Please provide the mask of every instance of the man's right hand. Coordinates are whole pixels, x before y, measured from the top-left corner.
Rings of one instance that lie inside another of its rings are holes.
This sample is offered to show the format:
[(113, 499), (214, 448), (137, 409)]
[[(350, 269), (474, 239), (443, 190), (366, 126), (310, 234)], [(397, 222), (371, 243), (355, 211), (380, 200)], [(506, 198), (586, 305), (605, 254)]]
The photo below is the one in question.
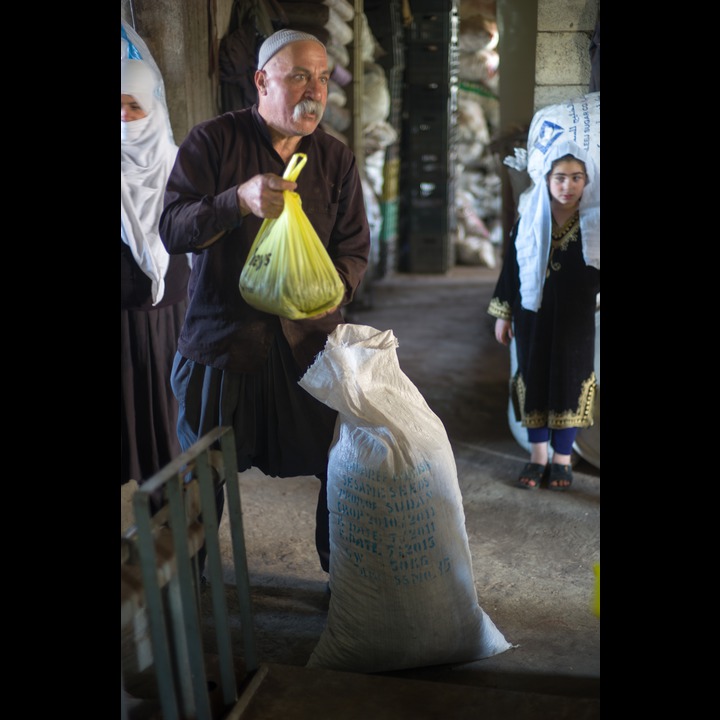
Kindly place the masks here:
[(257, 174), (246, 182), (238, 186), (237, 196), (241, 214), (245, 216), (251, 213), (260, 218), (277, 218), (281, 213), (284, 207), (284, 191), (295, 191), (297, 182), (289, 181), (273, 173)]

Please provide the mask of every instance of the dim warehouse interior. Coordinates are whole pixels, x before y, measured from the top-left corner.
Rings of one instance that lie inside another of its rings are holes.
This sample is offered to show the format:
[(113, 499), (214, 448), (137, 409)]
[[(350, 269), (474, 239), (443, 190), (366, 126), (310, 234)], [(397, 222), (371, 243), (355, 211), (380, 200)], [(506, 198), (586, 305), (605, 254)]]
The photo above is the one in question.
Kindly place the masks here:
[[(337, 88), (346, 98), (328, 102), (330, 131), (347, 140), (362, 162), (373, 244), (370, 270), (345, 321), (394, 333), (399, 365), (445, 427), (455, 460), (478, 603), (513, 647), (494, 656), (459, 664), (409, 668), (379, 673), (333, 672), (305, 667), (326, 626), (332, 596), (327, 591), (328, 576), (319, 566), (314, 540), (317, 481), (315, 477), (271, 478), (254, 468), (238, 475), (253, 627), (261, 671), (246, 672), (246, 642), (227, 510), (220, 527), (222, 572), (229, 612), (230, 642), (238, 676), (239, 700), (233, 711), (221, 710), (213, 697), (213, 720), (353, 720), (366, 717), (465, 720), (594, 720), (600, 717), (600, 617), (595, 608), (600, 558), (600, 312), (597, 308), (596, 369), (598, 396), (594, 426), (579, 433), (573, 452), (574, 482), (569, 492), (528, 492), (515, 486), (518, 473), (528, 458), (527, 441), (509, 403), (509, 381), (514, 365), (513, 351), (494, 340), (494, 319), (486, 312), (500, 271), (503, 245), (521, 187), (502, 161), (524, 142), (535, 110), (588, 92), (590, 64), (588, 50), (599, 15), (599, 0), (568, 2), (554, 0), (326, 2), (245, 2), (245, 8), (277, 7), (292, 15), (310, 7), (329, 32), (339, 17), (349, 30), (347, 68), (363, 73), (363, 83)], [(186, 80), (223, 38), (237, 4), (227, 0), (213, 2), (216, 38), (208, 37), (207, 3), (192, 0), (180, 8), (145, 0), (121, 0), (121, 17), (143, 36), (163, 70), (176, 143), (215, 108), (222, 96)], [(127, 720), (166, 720), (153, 668), (139, 667), (139, 627), (134, 623), (122, 627), (122, 711)], [(197, 590), (208, 676), (214, 673), (216, 612), (208, 586)], [(133, 496), (137, 483), (121, 486), (121, 537), (134, 533)], [(507, 73), (523, 91), (522, 99), (502, 97)], [(563, 53), (574, 53), (576, 71), (558, 72)], [(531, 68), (510, 54), (521, 45), (532, 57)], [(378, 82), (383, 108), (369, 109)], [(433, 84), (433, 102), (422, 95)], [(436, 70), (448, 81), (434, 82)]]

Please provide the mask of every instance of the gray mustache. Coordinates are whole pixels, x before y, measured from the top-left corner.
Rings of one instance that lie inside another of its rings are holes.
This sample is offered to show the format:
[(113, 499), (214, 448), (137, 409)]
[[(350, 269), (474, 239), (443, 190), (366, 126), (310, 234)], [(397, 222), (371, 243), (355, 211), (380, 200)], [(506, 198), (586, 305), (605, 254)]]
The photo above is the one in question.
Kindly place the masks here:
[(320, 118), (322, 117), (324, 109), (320, 102), (309, 99), (306, 99), (299, 102), (294, 109), (294, 115), (296, 119), (299, 119), (300, 115), (308, 113), (315, 113)]

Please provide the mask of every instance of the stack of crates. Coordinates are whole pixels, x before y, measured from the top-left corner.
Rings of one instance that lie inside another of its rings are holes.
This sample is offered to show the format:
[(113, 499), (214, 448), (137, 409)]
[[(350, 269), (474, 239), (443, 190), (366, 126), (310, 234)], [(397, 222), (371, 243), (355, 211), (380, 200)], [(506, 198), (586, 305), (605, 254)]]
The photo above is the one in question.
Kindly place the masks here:
[(414, 0), (411, 4), (413, 19), (406, 31), (405, 71), (403, 88), (400, 181), (399, 270), (413, 273), (445, 273), (456, 264), (454, 238), (457, 226), (455, 208), (455, 160), (458, 71), (458, 0)]
[(403, 88), (403, 77), (405, 69), (405, 44), (402, 20), (402, 0), (364, 0), (364, 12), (373, 35), (385, 53), (375, 61), (385, 70), (390, 98), (390, 111), (387, 121), (397, 133), (397, 140), (386, 148), (383, 172), (383, 187), (380, 203), (382, 222), (380, 237), (379, 261), (376, 273), (378, 278), (397, 270), (398, 221), (402, 116)]

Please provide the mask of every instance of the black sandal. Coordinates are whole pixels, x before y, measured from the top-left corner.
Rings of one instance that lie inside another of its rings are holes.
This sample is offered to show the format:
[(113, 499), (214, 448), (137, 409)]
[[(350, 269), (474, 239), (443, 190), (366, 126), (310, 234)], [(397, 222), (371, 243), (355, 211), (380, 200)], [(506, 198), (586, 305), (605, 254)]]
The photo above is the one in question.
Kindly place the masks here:
[[(547, 466), (538, 463), (528, 462), (524, 467), (520, 474), (516, 483), (518, 487), (529, 490), (535, 490), (539, 488), (546, 472)], [(535, 484), (530, 484), (531, 482)]]
[[(573, 480), (572, 468), (571, 465), (564, 465), (552, 463), (550, 467), (547, 488), (554, 491), (566, 491), (571, 487)], [(558, 484), (562, 482), (565, 484)]]

